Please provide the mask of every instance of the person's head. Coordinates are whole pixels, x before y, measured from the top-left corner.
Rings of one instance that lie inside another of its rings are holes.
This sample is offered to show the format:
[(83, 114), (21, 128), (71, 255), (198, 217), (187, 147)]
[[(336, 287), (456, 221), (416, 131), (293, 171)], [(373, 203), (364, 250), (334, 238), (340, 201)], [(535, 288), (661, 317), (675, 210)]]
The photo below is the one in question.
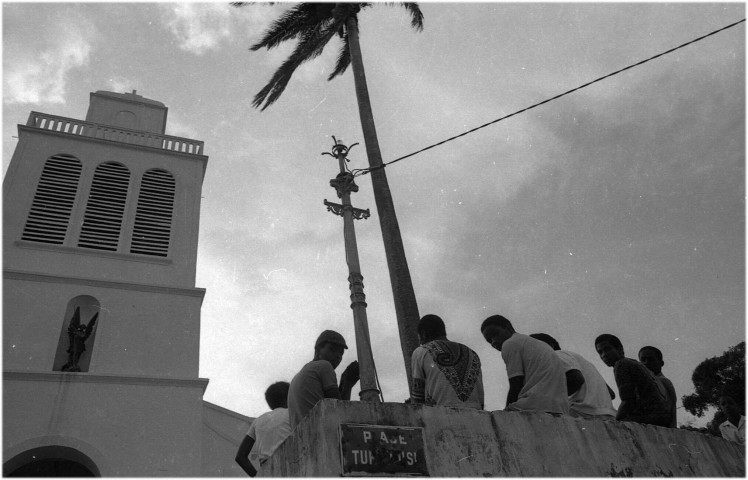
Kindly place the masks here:
[(655, 347), (651, 346), (646, 346), (641, 348), (638, 354), (639, 361), (646, 366), (649, 370), (655, 374), (660, 374), (661, 370), (664, 365), (663, 356), (661, 351)]
[(514, 328), (509, 320), (500, 315), (493, 315), (484, 320), (481, 326), (481, 332), (488, 343), (492, 345), (492, 347), (500, 351), (505, 341), (509, 339), (515, 332)]
[(551, 336), (547, 334), (543, 333), (537, 333), (529, 335), (531, 337), (540, 340), (544, 342), (553, 348), (553, 350), (561, 350), (560, 346), (556, 340)]
[(736, 385), (728, 384), (723, 387), (720, 393), (719, 402), (719, 410), (729, 418), (738, 418), (743, 412), (744, 396), (744, 391)]
[(342, 335), (332, 330), (325, 330), (319, 336), (315, 344), (315, 353), (314, 360), (325, 360), (332, 364), (333, 368), (335, 368), (341, 363), (344, 352), (344, 350), (348, 348)]
[(280, 381), (269, 386), (265, 393), (265, 398), (271, 410), (278, 408), (287, 408), (287, 398), (290, 385), (288, 382)]
[(602, 334), (597, 337), (595, 341), (595, 348), (601, 359), (606, 365), (611, 367), (615, 365), (616, 362), (624, 357), (624, 350), (622, 344), (618, 338), (611, 334)]
[(731, 396), (727, 395), (721, 395), (719, 398), (719, 410), (729, 418), (733, 418), (737, 417), (741, 415), (737, 401)]
[(428, 314), (421, 318), (417, 326), (417, 331), (420, 343), (424, 344), (431, 341), (442, 338), (446, 338), (446, 331), (444, 322), (438, 315)]

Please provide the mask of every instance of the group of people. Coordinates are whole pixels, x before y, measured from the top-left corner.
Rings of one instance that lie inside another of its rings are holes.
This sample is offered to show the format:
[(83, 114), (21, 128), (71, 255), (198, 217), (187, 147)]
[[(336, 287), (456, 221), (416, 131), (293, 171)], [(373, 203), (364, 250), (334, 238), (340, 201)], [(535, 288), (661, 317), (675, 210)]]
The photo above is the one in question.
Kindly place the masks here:
[[(595, 339), (594, 347), (604, 364), (613, 368), (620, 401), (617, 411), (612, 405), (616, 395), (593, 364), (578, 353), (564, 350), (550, 334), (542, 333), (527, 335), (516, 332), (511, 322), (500, 314), (485, 318), (480, 328), (485, 341), (501, 353), (509, 381), (505, 410), (539, 412), (589, 419), (595, 418), (634, 422), (676, 428), (676, 395), (672, 382), (661, 373), (664, 365), (662, 351), (652, 346), (641, 347), (637, 360), (625, 356), (622, 342), (613, 334), (602, 334)], [(249, 476), (255, 476), (259, 467), (322, 398), (350, 399), (352, 387), (359, 381), (358, 361), (351, 362), (343, 372), (339, 384), (334, 370), (341, 364), (347, 345), (343, 336), (333, 330), (326, 330), (316, 339), (313, 360), (304, 365), (290, 382), (276, 382), (264, 394), (271, 410), (254, 421), (237, 451), (236, 460)], [(412, 353), (412, 383), (408, 403), (484, 409), (484, 394), (481, 361), (477, 353), (465, 345), (447, 339), (445, 322), (437, 315), (424, 315), (417, 325), (420, 346)], [(720, 427), (723, 438), (745, 445), (744, 418), (738, 406), (736, 393), (725, 392), (720, 399), (720, 408), (728, 418)]]
[[(617, 397), (595, 366), (580, 354), (562, 349), (557, 341), (545, 332), (526, 335), (516, 332), (511, 322), (501, 315), (493, 315), (484, 320), (481, 326), (482, 337), (493, 347), (501, 352), (509, 382), (505, 410), (546, 412), (587, 419), (595, 418), (642, 423), (672, 428), (677, 428), (676, 402), (677, 398), (672, 382), (661, 373), (664, 363), (662, 351), (653, 346), (643, 346), (638, 353), (638, 360), (626, 357), (621, 340), (612, 334), (600, 334), (594, 341), (595, 350), (605, 365), (612, 368), (621, 403), (616, 411), (611, 401)], [(483, 409), (484, 404), (483, 385), (480, 360), (475, 352), (465, 345), (448, 340), (444, 322), (437, 315), (425, 315), (418, 324), (419, 346), (412, 355), (412, 370), (413, 380), (410, 402)], [(739, 405), (745, 390), (728, 385), (721, 393), (718, 406), (727, 418), (719, 427), (723, 438), (745, 445), (745, 418)]]
[(264, 395), (271, 410), (257, 418), (251, 425), (236, 454), (235, 460), (249, 476), (255, 477), (257, 469), (275, 450), (298, 424), (311, 410), (319, 400), (326, 398), (350, 400), (352, 389), (359, 380), (359, 367), (357, 361), (351, 362), (343, 372), (339, 384), (335, 372), (341, 362), (347, 345), (343, 336), (336, 331), (326, 330), (320, 334), (315, 343), (313, 360), (304, 365), (290, 382), (278, 382), (270, 386)]
[[(676, 427), (676, 396), (672, 384), (662, 373), (662, 353), (656, 347), (646, 346), (639, 351), (639, 361), (625, 357), (623, 346), (618, 338), (610, 334), (600, 335), (595, 341), (595, 348), (605, 364), (613, 368), (621, 402), (617, 412), (612, 403), (615, 394), (592, 363), (577, 353), (562, 349), (557, 341), (548, 333), (523, 334), (516, 332), (511, 322), (500, 314), (486, 318), (481, 327), (481, 334), (491, 346), (500, 351), (506, 368), (509, 385), (505, 411), (537, 411), (583, 418), (613, 419), (671, 427)], [(474, 351), (462, 344), (448, 340), (444, 322), (437, 315), (426, 315), (419, 321), (418, 332), (421, 345), (413, 353), (412, 361), (413, 381), (411, 402), (438, 405), (470, 407), (482, 409), (484, 404), (480, 360)]]

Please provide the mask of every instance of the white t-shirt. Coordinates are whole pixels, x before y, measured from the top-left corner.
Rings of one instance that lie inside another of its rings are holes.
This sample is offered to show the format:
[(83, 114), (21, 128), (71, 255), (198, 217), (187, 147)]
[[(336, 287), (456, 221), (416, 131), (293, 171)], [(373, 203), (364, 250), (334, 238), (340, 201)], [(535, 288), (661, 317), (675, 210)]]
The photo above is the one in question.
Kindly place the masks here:
[(610, 415), (615, 416), (617, 412), (614, 408), (612, 402), (605, 380), (593, 364), (577, 353), (564, 350), (554, 351), (564, 364), (564, 372), (574, 369), (579, 370), (586, 381), (579, 390), (569, 397), (570, 406), (570, 410), (589, 415)]
[(507, 375), (510, 379), (517, 376), (524, 376), (524, 384), (519, 394), (517, 401), (507, 406), (524, 411), (541, 411), (553, 413), (569, 414), (569, 405), (566, 387), (565, 371), (562, 363), (551, 347), (543, 342), (523, 334), (515, 333), (502, 345), (502, 358), (506, 365)]
[(288, 409), (280, 407), (265, 413), (253, 421), (246, 435), (256, 440), (248, 457), (257, 470), (261, 463), (270, 456), (291, 432)]
[(740, 445), (745, 445), (745, 417), (741, 415), (738, 428), (728, 420), (719, 425), (719, 427), (722, 438), (739, 444)]

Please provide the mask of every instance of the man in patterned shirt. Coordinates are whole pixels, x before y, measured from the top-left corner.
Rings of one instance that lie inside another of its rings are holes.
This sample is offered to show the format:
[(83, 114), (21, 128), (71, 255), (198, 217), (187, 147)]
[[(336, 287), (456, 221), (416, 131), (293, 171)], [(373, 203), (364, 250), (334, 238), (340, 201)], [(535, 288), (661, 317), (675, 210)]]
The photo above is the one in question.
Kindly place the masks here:
[(451, 406), (484, 409), (484, 392), (480, 359), (474, 351), (464, 345), (447, 339), (445, 325), (441, 318), (435, 315), (425, 315), (419, 322), (417, 329), (421, 345), (412, 353), (412, 368), (413, 384), (411, 390), (411, 403), (424, 403), (430, 405)]
[(595, 347), (602, 361), (608, 366), (614, 368), (614, 375), (619, 391), (619, 396), (621, 400), (616, 419), (622, 421), (629, 421), (666, 427), (670, 425), (671, 415), (667, 394), (664, 387), (649, 369), (636, 360), (625, 357), (623, 347), (620, 341), (616, 336), (609, 334), (602, 334), (595, 339)]

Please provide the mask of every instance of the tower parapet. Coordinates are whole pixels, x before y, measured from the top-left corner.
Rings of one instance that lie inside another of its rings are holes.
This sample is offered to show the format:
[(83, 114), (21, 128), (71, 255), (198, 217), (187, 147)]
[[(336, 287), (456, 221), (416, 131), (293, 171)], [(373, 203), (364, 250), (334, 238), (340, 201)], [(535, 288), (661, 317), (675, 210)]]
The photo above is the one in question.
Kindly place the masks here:
[(168, 111), (167, 107), (161, 102), (145, 98), (137, 94), (135, 90), (131, 93), (118, 93), (99, 90), (90, 94), (90, 103), (85, 121), (101, 124), (160, 134), (165, 132), (166, 119)]
[(25, 126), (67, 135), (75, 135), (161, 149), (169, 151), (194, 155), (202, 155), (204, 142), (190, 139), (128, 128), (89, 121), (85, 121), (32, 111)]

